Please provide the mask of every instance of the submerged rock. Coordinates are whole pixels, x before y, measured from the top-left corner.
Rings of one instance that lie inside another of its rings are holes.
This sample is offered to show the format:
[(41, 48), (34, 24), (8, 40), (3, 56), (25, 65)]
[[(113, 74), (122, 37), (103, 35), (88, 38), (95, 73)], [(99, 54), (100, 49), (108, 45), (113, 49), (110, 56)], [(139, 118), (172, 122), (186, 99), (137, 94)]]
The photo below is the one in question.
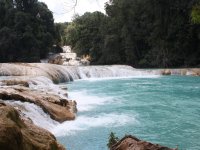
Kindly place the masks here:
[(16, 85), (16, 86), (1, 87), (0, 90), (0, 99), (7, 100), (18, 100), (24, 102), (28, 102), (33, 103), (41, 107), (44, 111), (45, 112), (49, 114), (51, 118), (59, 122), (63, 122), (67, 120), (73, 120), (75, 119), (76, 107), (76, 103), (75, 101), (71, 101), (62, 98), (57, 95), (52, 94), (47, 92), (37, 90), (28, 88), (26, 87)]
[(0, 149), (3, 150), (54, 150), (65, 150), (65, 148), (57, 142), (55, 137), (48, 131), (39, 127), (36, 126), (29, 121), (25, 119), (21, 119), (18, 112), (13, 107), (5, 105), (4, 103), (0, 102)]
[(173, 149), (166, 147), (156, 144), (152, 144), (152, 143), (140, 140), (137, 138), (133, 136), (129, 135), (123, 138), (118, 142), (111, 147), (110, 150), (176, 150), (178, 149)]

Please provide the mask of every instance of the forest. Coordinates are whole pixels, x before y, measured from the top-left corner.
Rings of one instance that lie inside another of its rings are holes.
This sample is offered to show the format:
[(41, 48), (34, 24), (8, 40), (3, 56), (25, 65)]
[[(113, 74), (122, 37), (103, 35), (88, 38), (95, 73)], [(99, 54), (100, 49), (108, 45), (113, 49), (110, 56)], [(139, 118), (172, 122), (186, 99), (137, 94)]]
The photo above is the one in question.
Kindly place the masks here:
[(55, 28), (53, 16), (51, 12), (45, 4), (37, 1), (38, 0), (0, 0), (0, 19), (1, 17), (0, 24), (0, 62), (39, 62), (41, 58), (47, 57), (45, 56), (50, 50), (56, 40)]
[(92, 64), (98, 65), (103, 64), (127, 64), (136, 67), (198, 67), (200, 64), (200, 6), (199, 0), (122, 0), (111, 0), (105, 4), (106, 15), (100, 12), (86, 13), (82, 16), (76, 15), (72, 23), (66, 24), (63, 26), (61, 34), (64, 40), (63, 41), (65, 44), (72, 45), (73, 50), (81, 56), (84, 55), (89, 55), (91, 59)]
[(105, 3), (105, 8), (106, 14), (97, 11), (92, 13), (87, 12), (83, 15), (75, 15), (72, 22), (60, 23), (54, 23), (54, 21), (52, 13), (45, 4), (36, 0), (0, 0), (0, 62), (38, 62), (48, 54), (53, 49), (53, 45), (61, 46), (66, 45), (71, 45), (73, 50), (81, 57), (86, 55), (90, 57), (91, 64), (96, 65), (125, 64), (140, 68), (181, 67), (200, 67), (200, 0), (111, 0)]

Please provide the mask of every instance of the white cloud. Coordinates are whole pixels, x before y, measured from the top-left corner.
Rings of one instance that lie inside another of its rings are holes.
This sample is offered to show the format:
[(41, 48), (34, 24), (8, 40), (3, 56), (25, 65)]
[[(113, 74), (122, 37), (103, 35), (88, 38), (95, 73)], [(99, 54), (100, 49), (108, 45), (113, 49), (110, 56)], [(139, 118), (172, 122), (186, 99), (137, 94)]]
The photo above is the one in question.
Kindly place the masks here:
[[(45, 3), (46, 3), (51, 11), (53, 12), (55, 22), (67, 22), (71, 21), (72, 18), (74, 14), (74, 10), (72, 10), (73, 5), (75, 0), (38, 0)], [(76, 7), (75, 8), (75, 13), (77, 13), (80, 15), (84, 14), (85, 12), (89, 12), (100, 11), (104, 13), (105, 13), (104, 8), (104, 4), (109, 0), (77, 0), (78, 2)]]

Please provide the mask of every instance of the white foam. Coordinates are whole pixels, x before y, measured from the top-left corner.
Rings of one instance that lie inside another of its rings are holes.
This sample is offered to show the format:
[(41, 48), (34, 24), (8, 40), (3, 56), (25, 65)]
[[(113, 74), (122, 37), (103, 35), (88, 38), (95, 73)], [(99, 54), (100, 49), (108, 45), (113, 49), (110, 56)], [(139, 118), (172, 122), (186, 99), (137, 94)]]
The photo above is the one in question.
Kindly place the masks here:
[(59, 125), (55, 128), (52, 130), (51, 130), (55, 136), (62, 136), (74, 134), (78, 131), (84, 130), (88, 130), (89, 128), (98, 127), (117, 127), (122, 126), (126, 124), (133, 124), (137, 122), (137, 121), (134, 116), (131, 116), (127, 114), (109, 113), (111, 114), (100, 114), (97, 116), (91, 116), (93, 117), (85, 116), (80, 116), (74, 121), (67, 121)]
[(86, 111), (90, 111), (99, 105), (104, 105), (106, 103), (111, 103), (113, 99), (111, 98), (113, 97), (103, 97), (93, 96), (88, 94), (87, 91), (82, 90), (84, 91), (74, 92), (69, 92), (69, 98), (75, 100), (76, 100), (77, 104), (78, 111), (81, 112)]
[(124, 78), (146, 78), (159, 77), (160, 75), (160, 71), (158, 70), (143, 70), (141, 69), (137, 70), (129, 66), (121, 65), (115, 65), (111, 66), (95, 66), (79, 67), (79, 72), (81, 79), (92, 79), (96, 80), (103, 79), (107, 79)]
[(137, 78), (135, 79), (139, 78), (137, 79), (144, 78), (159, 78), (162, 76), (160, 75), (144, 75), (140, 76), (136, 75), (135, 76), (131, 76), (121, 77), (103, 77), (97, 78), (93, 77), (89, 78), (78, 79), (81, 80), (85, 80), (91, 82), (99, 81), (108, 80), (118, 80), (118, 79), (122, 80)]
[(39, 90), (53, 94), (56, 94), (63, 98), (67, 98), (64, 95), (66, 94), (66, 90), (62, 90), (61, 85), (52, 84), (54, 83), (49, 79), (48, 78), (43, 76), (38, 76), (40, 77), (35, 77), (30, 79), (29, 83), (29, 87), (33, 89), (38, 89), (36, 90), (40, 89)]
[(17, 110), (19, 107), (21, 111), (21, 115), (24, 115), (32, 120), (34, 124), (45, 129), (50, 130), (51, 130), (56, 127), (59, 123), (51, 119), (49, 115), (45, 113), (44, 112), (40, 107), (34, 104), (26, 102), (23, 103), (19, 101), (4, 101), (8, 104), (14, 106)]

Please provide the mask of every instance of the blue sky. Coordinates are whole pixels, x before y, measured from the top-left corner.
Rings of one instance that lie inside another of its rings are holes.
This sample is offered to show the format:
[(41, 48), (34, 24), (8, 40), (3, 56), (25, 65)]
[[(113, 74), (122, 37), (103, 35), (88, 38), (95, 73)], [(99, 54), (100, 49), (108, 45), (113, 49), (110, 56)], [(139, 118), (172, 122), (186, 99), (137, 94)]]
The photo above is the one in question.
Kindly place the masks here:
[[(75, 0), (38, 0), (45, 3), (46, 3), (51, 11), (53, 12), (55, 22), (67, 22), (71, 21), (72, 18), (74, 14), (74, 10), (72, 10), (72, 6), (73, 6)], [(105, 13), (104, 8), (104, 3), (108, 1), (109, 0), (76, 0), (78, 1), (77, 5), (75, 9), (75, 13), (77, 13), (80, 15), (81, 15), (88, 11), (89, 12), (100, 11), (104, 13)]]

